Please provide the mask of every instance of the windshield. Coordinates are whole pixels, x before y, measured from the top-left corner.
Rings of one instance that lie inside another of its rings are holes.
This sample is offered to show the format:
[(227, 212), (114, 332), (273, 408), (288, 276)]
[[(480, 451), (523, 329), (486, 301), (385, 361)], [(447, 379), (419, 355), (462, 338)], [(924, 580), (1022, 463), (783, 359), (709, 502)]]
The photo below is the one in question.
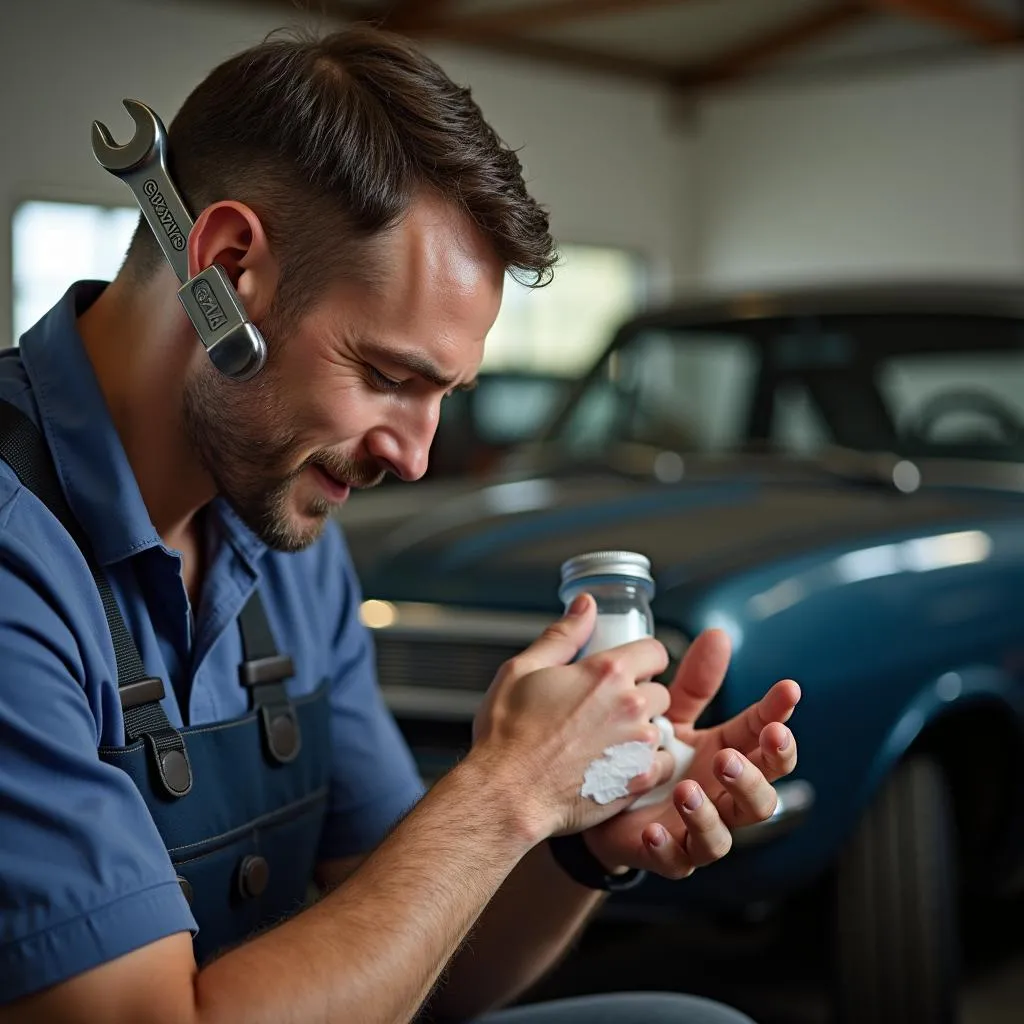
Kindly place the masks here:
[(984, 316), (875, 315), (787, 318), (640, 331), (628, 337), (603, 358), (554, 423), (545, 439), (571, 459), (598, 457), (616, 444), (638, 444), (684, 452), (714, 453), (757, 448), (808, 456), (834, 444), (864, 451), (889, 451), (904, 455), (1016, 460), (1024, 458), (1024, 321)]

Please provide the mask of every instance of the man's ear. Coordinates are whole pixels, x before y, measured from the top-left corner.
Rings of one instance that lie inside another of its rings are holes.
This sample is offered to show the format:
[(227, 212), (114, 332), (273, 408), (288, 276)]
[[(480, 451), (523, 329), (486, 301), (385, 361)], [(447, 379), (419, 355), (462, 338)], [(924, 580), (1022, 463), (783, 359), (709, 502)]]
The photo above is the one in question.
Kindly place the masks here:
[(189, 274), (193, 276), (214, 264), (222, 266), (235, 288), (251, 321), (260, 322), (269, 310), (278, 285), (279, 267), (259, 218), (249, 207), (236, 201), (223, 200), (206, 207), (197, 218), (188, 240)]

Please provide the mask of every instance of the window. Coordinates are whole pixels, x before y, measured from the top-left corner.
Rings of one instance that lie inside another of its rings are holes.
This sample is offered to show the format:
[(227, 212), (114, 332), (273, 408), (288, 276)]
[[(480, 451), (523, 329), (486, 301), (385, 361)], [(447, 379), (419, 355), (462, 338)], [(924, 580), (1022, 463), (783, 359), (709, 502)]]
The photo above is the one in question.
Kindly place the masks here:
[(13, 337), (15, 341), (57, 302), (74, 280), (89, 279), (110, 280), (117, 274), (139, 216), (135, 207), (108, 207), (75, 203), (30, 201), (17, 206), (12, 222), (13, 292)]
[(520, 370), (565, 377), (576, 377), (591, 366), (610, 340), (614, 327), (644, 305), (646, 284), (644, 262), (634, 253), (616, 248), (585, 245), (561, 245), (561, 257), (551, 284), (534, 290), (507, 277), (501, 311), (488, 337), (482, 367), (483, 371)]
[(575, 451), (604, 451), (611, 444), (627, 442), (690, 451), (713, 451), (731, 448), (744, 440), (755, 381), (760, 367), (760, 353), (745, 336), (724, 331), (652, 331), (641, 332), (611, 354), (601, 371), (593, 377), (559, 430), (563, 443)]

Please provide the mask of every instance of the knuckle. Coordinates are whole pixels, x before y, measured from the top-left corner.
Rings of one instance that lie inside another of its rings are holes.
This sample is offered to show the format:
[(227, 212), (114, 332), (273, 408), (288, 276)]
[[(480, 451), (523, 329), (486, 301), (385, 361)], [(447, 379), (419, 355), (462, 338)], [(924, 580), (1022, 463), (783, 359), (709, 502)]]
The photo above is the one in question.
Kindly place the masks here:
[(508, 659), (500, 666), (497, 677), (502, 680), (514, 678), (527, 674), (527, 669), (525, 656), (521, 653), (514, 656)]
[(615, 679), (624, 675), (624, 661), (621, 655), (609, 653), (601, 653), (595, 661), (595, 668), (599, 676), (604, 679)]
[(634, 718), (642, 715), (646, 712), (646, 707), (642, 695), (635, 690), (630, 690), (622, 693), (618, 698), (618, 704), (620, 712), (627, 718)]
[(566, 639), (569, 633), (566, 622), (558, 621), (546, 627), (541, 634), (538, 642), (554, 641), (557, 642)]

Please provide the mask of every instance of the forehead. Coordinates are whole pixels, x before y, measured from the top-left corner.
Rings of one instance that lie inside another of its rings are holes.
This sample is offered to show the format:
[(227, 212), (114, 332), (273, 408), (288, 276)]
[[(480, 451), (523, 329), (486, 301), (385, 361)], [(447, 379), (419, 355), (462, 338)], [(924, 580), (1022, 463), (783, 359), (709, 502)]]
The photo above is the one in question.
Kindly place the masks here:
[(447, 377), (463, 380), (474, 374), (482, 358), (484, 341), (493, 324), (500, 306), (505, 269), (489, 240), (464, 213), (450, 203), (434, 197), (421, 197), (412, 204), (405, 217), (373, 243), (371, 283), (340, 282), (328, 304), (354, 336), (373, 341), (376, 345), (423, 353)]

